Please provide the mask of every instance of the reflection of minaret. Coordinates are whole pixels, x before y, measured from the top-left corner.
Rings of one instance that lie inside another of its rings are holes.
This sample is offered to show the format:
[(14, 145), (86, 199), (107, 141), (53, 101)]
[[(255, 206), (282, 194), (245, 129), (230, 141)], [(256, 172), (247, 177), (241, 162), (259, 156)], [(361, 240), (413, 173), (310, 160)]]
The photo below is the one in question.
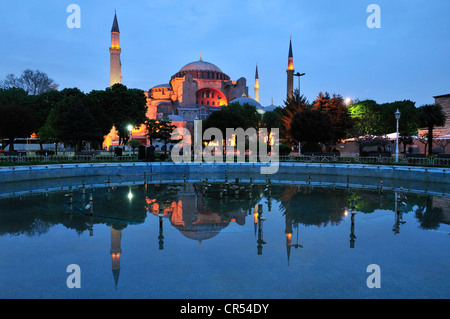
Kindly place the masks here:
[(118, 83), (122, 83), (121, 64), (120, 56), (121, 52), (120, 43), (120, 33), (116, 13), (115, 14), (114, 19), (111, 31), (111, 46), (109, 50), (110, 52), (110, 87)]
[(355, 239), (357, 238), (354, 232), (355, 223), (354, 222), (355, 214), (356, 214), (352, 209), (351, 214), (351, 226), (350, 243), (350, 248), (354, 248), (355, 246)]
[(399, 234), (400, 232), (400, 225), (406, 223), (406, 222), (402, 220), (402, 214), (401, 210), (402, 200), (402, 195), (404, 194), (399, 195), (396, 191), (395, 193), (395, 223), (393, 227), (393, 230), (394, 234)]
[(262, 236), (263, 224), (262, 226), (264, 219), (265, 221), (265, 217), (262, 216), (263, 211), (262, 206), (262, 204), (258, 204), (258, 214), (257, 218), (258, 226), (258, 230), (257, 249), (257, 253), (258, 255), (262, 255), (262, 249), (264, 244), (266, 244), (267, 243), (263, 240)]
[(117, 290), (118, 278), (119, 280), (120, 266), (121, 244), (121, 242), (122, 231), (114, 229), (111, 225), (111, 248), (110, 252), (112, 257), (112, 270), (114, 278), (115, 284)]
[(293, 94), (293, 85), (294, 69), (293, 62), (292, 43), (290, 39), (289, 51), (288, 60), (288, 67), (286, 71), (287, 73), (287, 98), (292, 98)]
[(259, 83), (258, 68), (256, 64), (255, 80), (255, 84), (254, 88), (255, 92), (255, 96), (254, 98), (258, 103), (259, 101)]
[(291, 219), (290, 214), (287, 213), (286, 215), (285, 224), (286, 243), (287, 254), (288, 264), (289, 266), (290, 253), (291, 249), (291, 245), (292, 231), (293, 233), (292, 226), (292, 217)]
[(158, 235), (159, 250), (163, 250), (164, 248), (164, 244), (163, 227), (163, 220), (164, 214), (163, 209), (160, 209), (160, 211), (158, 215), (159, 217), (159, 237)]

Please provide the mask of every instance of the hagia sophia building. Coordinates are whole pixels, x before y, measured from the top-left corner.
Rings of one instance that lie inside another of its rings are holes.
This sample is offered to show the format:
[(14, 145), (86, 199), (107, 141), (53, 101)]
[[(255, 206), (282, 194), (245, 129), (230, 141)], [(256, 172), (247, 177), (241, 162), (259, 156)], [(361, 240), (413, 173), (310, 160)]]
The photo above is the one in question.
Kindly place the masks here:
[[(152, 119), (168, 118), (176, 127), (187, 128), (193, 133), (194, 119), (205, 119), (213, 112), (231, 103), (249, 104), (255, 106), (260, 114), (275, 109), (274, 105), (263, 107), (259, 102), (259, 80), (258, 69), (256, 65), (254, 91), (254, 98), (249, 97), (247, 82), (244, 76), (234, 81), (217, 66), (212, 63), (204, 61), (200, 54), (200, 59), (185, 65), (170, 78), (169, 82), (153, 86), (148, 91), (144, 91), (147, 98), (147, 118)], [(111, 33), (110, 62), (110, 87), (117, 83), (122, 83), (121, 64), (120, 32), (117, 17), (115, 13)], [(287, 97), (293, 94), (293, 76), (294, 72), (292, 50), (292, 45), (290, 42), (287, 73)], [(145, 145), (149, 145), (145, 124), (131, 131), (131, 138), (140, 141)], [(104, 140), (103, 148), (108, 149), (118, 146), (119, 138), (114, 127)]]

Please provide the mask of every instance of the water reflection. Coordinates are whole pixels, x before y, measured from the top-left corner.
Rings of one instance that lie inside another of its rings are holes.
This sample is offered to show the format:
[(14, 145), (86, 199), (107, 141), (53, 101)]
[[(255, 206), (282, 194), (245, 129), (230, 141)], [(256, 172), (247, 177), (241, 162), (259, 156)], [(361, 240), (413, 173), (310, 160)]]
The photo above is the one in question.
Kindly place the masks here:
[(113, 277), (116, 289), (119, 280), (120, 268), (122, 231), (131, 225), (143, 224), (147, 218), (156, 219), (159, 226), (154, 238), (159, 250), (165, 250), (165, 240), (164, 227), (173, 227), (187, 239), (197, 241), (199, 246), (205, 241), (216, 237), (225, 229), (233, 224), (243, 228), (247, 225), (255, 234), (256, 255), (262, 255), (266, 242), (264, 231), (273, 218), (283, 217), (284, 229), (275, 230), (285, 238), (285, 247), (278, 247), (286, 250), (287, 264), (290, 263), (292, 248), (300, 251), (309, 244), (302, 241), (301, 230), (307, 227), (316, 227), (337, 226), (350, 217), (349, 248), (355, 249), (357, 237), (355, 231), (358, 221), (357, 214), (370, 214), (379, 209), (392, 211), (394, 215), (393, 233), (399, 236), (404, 220), (404, 214), (413, 213), (421, 230), (437, 230), (442, 222), (449, 223), (449, 198), (406, 194), (401, 190), (393, 193), (350, 189), (346, 188), (334, 189), (306, 186), (284, 186), (268, 184), (239, 184), (239, 188), (228, 188), (223, 184), (214, 185), (206, 181), (201, 183), (131, 185), (126, 187), (109, 186), (90, 190), (84, 186), (70, 188), (66, 193), (48, 193), (44, 196), (36, 196), (1, 200), (0, 211), (0, 235), (26, 236), (39, 236), (48, 232), (53, 226), (61, 225), (80, 234), (88, 232), (90, 236), (94, 236), (95, 225), (102, 224), (109, 226), (111, 247), (110, 252)]

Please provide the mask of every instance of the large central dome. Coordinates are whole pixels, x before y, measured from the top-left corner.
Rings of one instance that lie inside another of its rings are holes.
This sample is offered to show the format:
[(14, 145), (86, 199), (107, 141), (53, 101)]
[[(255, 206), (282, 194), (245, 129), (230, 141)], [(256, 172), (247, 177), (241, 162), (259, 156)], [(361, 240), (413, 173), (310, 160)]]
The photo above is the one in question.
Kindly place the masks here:
[(222, 70), (215, 65), (211, 63), (205, 61), (199, 60), (201, 61), (197, 61), (186, 64), (185, 66), (180, 69), (180, 72), (187, 71), (209, 71), (222, 73)]
[(171, 79), (184, 77), (188, 73), (192, 75), (192, 77), (196, 79), (219, 80), (224, 80), (228, 81), (230, 80), (229, 76), (223, 73), (221, 69), (212, 63), (204, 61), (200, 58), (201, 60), (189, 63), (184, 66), (175, 74), (171, 78)]

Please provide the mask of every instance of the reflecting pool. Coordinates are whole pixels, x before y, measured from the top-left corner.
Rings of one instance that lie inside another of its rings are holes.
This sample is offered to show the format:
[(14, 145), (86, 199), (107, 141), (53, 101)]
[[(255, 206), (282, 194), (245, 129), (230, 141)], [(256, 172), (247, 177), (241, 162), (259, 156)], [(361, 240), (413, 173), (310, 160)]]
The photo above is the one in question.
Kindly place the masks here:
[[(232, 298), (274, 298), (279, 299), (302, 298), (450, 298), (450, 258), (450, 197), (394, 191), (300, 185), (237, 184), (227, 190), (224, 183), (152, 183), (66, 188), (62, 191), (43, 192), (26, 196), (15, 196), (0, 199), (0, 298)], [(73, 274), (68, 265), (79, 265), (79, 288), (68, 288), (69, 277)], [(367, 267), (374, 264), (380, 266), (376, 278), (381, 288), (369, 288), (368, 284), (376, 274)]]

